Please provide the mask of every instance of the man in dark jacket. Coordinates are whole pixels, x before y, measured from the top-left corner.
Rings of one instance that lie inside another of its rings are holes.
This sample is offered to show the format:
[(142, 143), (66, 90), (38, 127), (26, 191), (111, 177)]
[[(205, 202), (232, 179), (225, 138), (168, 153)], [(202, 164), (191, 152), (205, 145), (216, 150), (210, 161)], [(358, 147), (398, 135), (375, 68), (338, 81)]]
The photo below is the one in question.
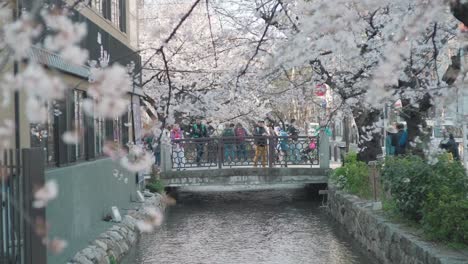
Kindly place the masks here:
[(253, 134), (255, 138), (255, 145), (256, 145), (254, 161), (254, 167), (257, 167), (258, 161), (258, 160), (261, 156), (262, 160), (262, 167), (266, 167), (267, 153), (267, 140), (266, 136), (268, 135), (264, 126), (264, 121), (258, 121), (258, 123), (254, 130)]
[[(207, 125), (202, 124), (201, 120), (197, 119), (195, 124), (192, 127), (190, 133), (192, 137), (192, 138), (197, 139), (207, 138), (208, 136), (208, 132), (206, 126)], [(201, 164), (202, 157), (204, 153), (205, 141), (204, 143), (201, 139), (200, 141), (196, 143), (196, 148), (197, 154), (196, 161), (198, 166), (202, 165)]]
[(201, 120), (199, 119), (197, 119), (195, 124), (192, 126), (191, 131), (192, 138), (203, 138), (208, 137), (208, 131), (206, 125), (202, 124)]
[(452, 154), (452, 155), (455, 160), (459, 160), (458, 143), (455, 141), (454, 136), (452, 133), (449, 136), (449, 140), (445, 143), (441, 143), (440, 146), (441, 148), (446, 150), (447, 152)]
[(395, 147), (395, 155), (397, 156), (406, 154), (406, 150), (408, 143), (408, 135), (406, 130), (404, 124), (397, 124), (397, 129), (398, 131), (396, 135), (397, 143), (396, 141), (397, 145)]

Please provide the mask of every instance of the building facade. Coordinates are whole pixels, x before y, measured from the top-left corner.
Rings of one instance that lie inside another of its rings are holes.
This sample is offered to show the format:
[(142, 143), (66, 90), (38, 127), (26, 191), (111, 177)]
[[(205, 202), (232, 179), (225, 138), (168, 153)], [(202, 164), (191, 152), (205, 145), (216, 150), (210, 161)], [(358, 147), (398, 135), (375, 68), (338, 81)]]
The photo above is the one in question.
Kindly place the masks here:
[[(111, 206), (128, 209), (135, 205), (136, 191), (140, 186), (142, 179), (138, 174), (126, 171), (115, 162), (104, 156), (103, 149), (105, 142), (115, 142), (122, 146), (138, 141), (141, 136), (140, 108), (141, 84), (141, 58), (138, 51), (138, 12), (135, 0), (91, 0), (89, 5), (78, 10), (73, 14), (72, 21), (86, 23), (88, 33), (80, 45), (89, 51), (89, 58), (96, 61), (104, 55), (109, 55), (109, 64), (118, 63), (133, 69), (133, 90), (126, 95), (129, 107), (127, 113), (110, 120), (83, 114), (83, 100), (87, 97), (88, 81), (90, 70), (87, 65), (74, 65), (67, 62), (57, 54), (37, 46), (33, 47), (27, 60), (17, 65), (20, 72), (31, 61), (44, 65), (50, 74), (58, 75), (69, 86), (68, 93), (63, 100), (48, 103), (48, 121), (41, 124), (31, 124), (25, 116), (26, 96), (19, 93), (17, 100), (11, 103), (7, 110), (0, 114), (0, 119), (17, 119), (15, 138), (11, 140), (16, 143), (16, 148), (38, 148), (44, 150), (45, 180), (55, 180), (59, 186), (59, 196), (49, 204), (46, 210), (46, 221), (50, 226), (49, 237), (60, 237), (68, 242), (68, 246), (62, 254), (57, 255), (48, 253), (46, 263), (57, 264), (67, 263), (75, 253), (82, 249), (100, 233), (109, 227), (111, 223), (104, 221), (111, 213)], [(67, 144), (61, 139), (65, 131), (80, 131), (80, 141), (76, 144)], [(37, 0), (16, 0), (20, 10), (27, 10), (33, 7)], [(64, 1), (50, 0), (49, 4), (63, 4)], [(4, 230), (10, 227), (0, 226)]]

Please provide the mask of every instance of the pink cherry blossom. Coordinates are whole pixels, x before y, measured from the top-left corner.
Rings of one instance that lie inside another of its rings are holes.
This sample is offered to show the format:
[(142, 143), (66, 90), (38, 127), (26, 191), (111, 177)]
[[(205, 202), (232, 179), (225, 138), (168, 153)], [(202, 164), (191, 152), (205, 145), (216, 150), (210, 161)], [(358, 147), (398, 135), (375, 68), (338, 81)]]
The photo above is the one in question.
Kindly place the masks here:
[(33, 203), (33, 207), (38, 208), (42, 208), (47, 206), (48, 202), (56, 198), (58, 194), (58, 185), (56, 181), (54, 180), (48, 180), (45, 185), (37, 191), (35, 192), (34, 197), (35, 199)]

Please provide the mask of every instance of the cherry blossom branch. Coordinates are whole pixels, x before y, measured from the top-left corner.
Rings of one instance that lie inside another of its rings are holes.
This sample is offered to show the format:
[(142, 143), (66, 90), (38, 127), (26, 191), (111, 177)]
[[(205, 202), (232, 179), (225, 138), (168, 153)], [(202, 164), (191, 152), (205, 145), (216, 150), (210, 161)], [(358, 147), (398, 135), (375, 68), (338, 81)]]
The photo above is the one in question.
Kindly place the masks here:
[(288, 19), (292, 25), (295, 32), (297, 33), (301, 32), (300, 31), (298, 27), (289, 14), (285, 5), (282, 0), (278, 0), (278, 1), (280, 4), (283, 10), (285, 15)]
[(438, 24), (439, 23), (435, 22), (433, 28), (433, 32), (431, 36), (433, 47), (434, 51), (433, 52), (434, 70), (437, 78), (437, 84), (440, 85), (440, 77), (438, 71), (438, 67), (437, 63), (439, 51), (437, 47), (435, 37), (436, 39)]
[[(172, 85), (172, 81), (170, 75), (168, 61), (166, 57), (166, 55), (163, 49), (161, 49), (161, 54), (165, 69), (168, 83), (168, 97), (165, 110), (165, 115), (162, 120), (161, 125), (161, 129), (164, 129), (166, 125), (167, 119), (169, 117), (170, 109), (172, 94), (173, 87)], [(158, 142), (161, 142), (162, 134), (164, 133), (161, 133), (158, 138)]]
[(261, 46), (265, 40), (266, 35), (268, 31), (277, 9), (281, 2), (277, 2), (274, 6), (271, 11), (271, 15), (269, 16), (267, 20), (265, 20), (266, 26), (254, 52), (254, 54), (252, 55), (243, 69), (237, 77), (237, 83), (239, 79), (239, 78), (247, 73), (247, 71), (250, 65), (254, 59), (258, 54)]
[(215, 64), (215, 69), (218, 65), (218, 61), (216, 47), (215, 42), (213, 36), (212, 26), (210, 13), (209, 8), (209, 0), (206, 0), (206, 8), (208, 21), (210, 34), (212, 44), (213, 48)]

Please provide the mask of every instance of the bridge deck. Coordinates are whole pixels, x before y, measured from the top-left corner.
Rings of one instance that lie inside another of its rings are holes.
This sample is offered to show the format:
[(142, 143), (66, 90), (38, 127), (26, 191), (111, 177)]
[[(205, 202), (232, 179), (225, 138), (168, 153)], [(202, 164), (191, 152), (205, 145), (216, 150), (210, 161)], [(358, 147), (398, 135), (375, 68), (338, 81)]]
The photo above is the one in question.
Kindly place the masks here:
[(323, 184), (328, 182), (329, 169), (311, 168), (233, 168), (227, 169), (200, 170), (168, 171), (161, 174), (161, 179), (167, 187), (195, 186), (222, 185), (251, 185), (266, 184), (270, 185), (277, 184)]

